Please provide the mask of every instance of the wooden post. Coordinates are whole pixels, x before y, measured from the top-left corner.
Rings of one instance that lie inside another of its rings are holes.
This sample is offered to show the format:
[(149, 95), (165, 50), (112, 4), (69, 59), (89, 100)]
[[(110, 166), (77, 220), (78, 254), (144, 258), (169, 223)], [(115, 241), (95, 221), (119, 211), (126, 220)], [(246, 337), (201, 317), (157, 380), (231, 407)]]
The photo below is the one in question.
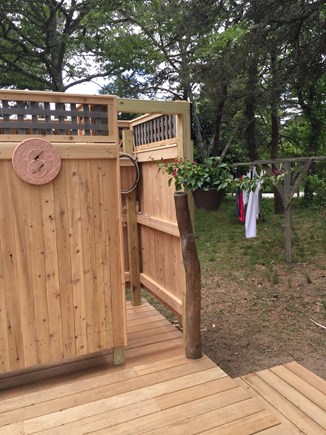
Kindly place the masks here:
[(113, 349), (113, 365), (120, 365), (125, 363), (125, 348), (123, 347), (116, 347), (114, 348)]
[(137, 306), (141, 305), (140, 273), (139, 249), (138, 236), (137, 218), (136, 211), (136, 192), (135, 190), (127, 194), (126, 198), (127, 214), (128, 247), (129, 262), (130, 276), (130, 285), (132, 292), (132, 305)]
[[(127, 221), (128, 247), (128, 252), (130, 276), (130, 285), (132, 292), (132, 305), (137, 306), (141, 305), (140, 275), (139, 247), (137, 222), (136, 205), (136, 190), (134, 190), (126, 195)], [(131, 130), (123, 130), (123, 144), (125, 153), (133, 154), (133, 134)]]
[(174, 196), (177, 220), (180, 234), (182, 249), (182, 253), (185, 270), (186, 283), (184, 331), (185, 337), (185, 345), (186, 357), (190, 359), (202, 358), (201, 332), (200, 327), (201, 303), (201, 278), (200, 263), (198, 258), (193, 229), (188, 204), (188, 195), (184, 192), (176, 192)]

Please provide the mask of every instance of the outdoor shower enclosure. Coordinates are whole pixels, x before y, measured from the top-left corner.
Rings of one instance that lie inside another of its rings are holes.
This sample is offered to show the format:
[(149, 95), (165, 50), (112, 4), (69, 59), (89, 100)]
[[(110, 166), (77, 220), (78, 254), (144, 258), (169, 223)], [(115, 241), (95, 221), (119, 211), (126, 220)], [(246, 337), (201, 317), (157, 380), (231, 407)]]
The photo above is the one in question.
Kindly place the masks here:
[[(93, 96), (58, 93), (0, 90), (0, 372), (4, 374), (46, 364), (54, 364), (100, 352), (112, 351), (114, 364), (124, 362), (124, 349), (126, 345), (125, 283), (131, 283), (135, 304), (140, 302), (140, 287), (147, 289), (183, 318), (184, 316), (185, 280), (173, 199), (173, 187), (168, 187), (167, 177), (158, 171), (157, 161), (191, 157), (192, 149), (190, 137), (190, 108), (188, 102), (162, 102), (119, 99), (113, 96)], [(141, 182), (137, 189), (121, 198), (121, 185), (133, 179), (133, 169), (129, 162), (118, 159), (121, 151), (131, 153), (138, 161), (141, 168)], [(23, 170), (41, 178), (34, 183), (26, 182), (13, 167), (14, 149), (27, 139), (32, 140), (32, 147), (16, 157)], [(61, 165), (57, 175), (50, 181), (44, 175), (52, 160), (52, 154), (47, 155), (42, 148), (42, 141), (49, 143), (60, 157)], [(117, 121), (121, 112), (141, 115), (130, 121)], [(32, 170), (36, 161), (38, 173)]]

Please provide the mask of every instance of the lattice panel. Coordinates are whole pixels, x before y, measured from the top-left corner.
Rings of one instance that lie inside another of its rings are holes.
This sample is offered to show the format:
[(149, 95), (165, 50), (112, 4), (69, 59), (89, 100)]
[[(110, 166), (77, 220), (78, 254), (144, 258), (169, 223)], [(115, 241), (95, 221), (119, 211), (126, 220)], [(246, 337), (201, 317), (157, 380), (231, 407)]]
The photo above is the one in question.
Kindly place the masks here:
[(41, 135), (89, 136), (109, 136), (108, 113), (108, 108), (107, 104), (85, 104), (69, 102), (55, 102), (0, 100), (0, 134)]
[(138, 146), (151, 143), (158, 142), (176, 137), (175, 119), (175, 115), (162, 115), (162, 116), (155, 118), (138, 125), (134, 126), (134, 134), (135, 146)]

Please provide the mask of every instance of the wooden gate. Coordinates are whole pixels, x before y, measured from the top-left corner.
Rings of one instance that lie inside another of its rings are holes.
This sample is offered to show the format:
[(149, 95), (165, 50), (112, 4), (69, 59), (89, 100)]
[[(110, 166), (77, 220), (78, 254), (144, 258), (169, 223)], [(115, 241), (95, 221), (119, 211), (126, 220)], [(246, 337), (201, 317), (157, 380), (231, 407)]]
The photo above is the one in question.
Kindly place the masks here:
[[(174, 195), (175, 186), (168, 186), (168, 176), (158, 171), (158, 163), (183, 158), (192, 160), (193, 149), (190, 134), (190, 104), (184, 101), (174, 102), (135, 101), (118, 99), (118, 110), (135, 113), (148, 113), (131, 121), (121, 123), (121, 128), (125, 128), (124, 137), (124, 149), (135, 156), (139, 163), (141, 171), (141, 181), (136, 195), (127, 202), (127, 207), (131, 212), (128, 221), (129, 228), (132, 235), (129, 241), (131, 252), (140, 252), (139, 264), (131, 264), (127, 276), (130, 280), (132, 289), (138, 283), (166, 305), (181, 317), (184, 325), (186, 324), (185, 301), (185, 274), (181, 251), (180, 236), (176, 218)], [(137, 207), (132, 205), (133, 200), (137, 201)], [(192, 203), (192, 196), (188, 200)], [(138, 210), (135, 215), (133, 209)]]
[[(0, 91), (0, 373), (63, 360), (107, 349), (114, 349), (115, 363), (123, 362), (123, 348), (126, 342), (125, 308), (122, 265), (121, 208), (116, 111), (116, 98), (77, 96), (55, 93)], [(11, 158), (16, 145), (25, 138), (43, 138), (56, 146), (62, 160), (61, 170), (54, 180), (45, 184), (35, 185), (27, 183), (14, 173)]]

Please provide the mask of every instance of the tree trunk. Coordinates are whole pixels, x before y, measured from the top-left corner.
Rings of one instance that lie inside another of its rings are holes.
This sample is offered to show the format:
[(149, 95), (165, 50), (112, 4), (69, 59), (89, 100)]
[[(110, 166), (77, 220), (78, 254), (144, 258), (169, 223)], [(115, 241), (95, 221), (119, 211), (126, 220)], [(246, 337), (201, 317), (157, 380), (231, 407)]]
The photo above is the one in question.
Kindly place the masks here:
[[(278, 159), (279, 139), (279, 113), (278, 113), (280, 93), (279, 94), (277, 79), (277, 57), (275, 52), (272, 48), (271, 55), (271, 72), (272, 76), (271, 93), (271, 159)], [(278, 190), (274, 187), (274, 214), (284, 214), (284, 207), (282, 198)], [(273, 165), (273, 171), (278, 169)]]
[(200, 263), (198, 257), (190, 215), (188, 204), (188, 195), (184, 192), (176, 192), (174, 196), (177, 220), (181, 238), (182, 254), (185, 270), (186, 283), (185, 302), (184, 328), (186, 357), (190, 359), (202, 358), (201, 332), (200, 329), (201, 303), (201, 278)]
[(202, 135), (200, 122), (197, 114), (195, 101), (194, 103), (194, 100), (191, 105), (192, 123), (192, 127), (194, 134), (196, 142), (196, 144), (199, 150), (202, 159), (204, 159), (208, 157), (208, 152), (207, 148), (204, 143)]
[(258, 156), (257, 150), (256, 135), (256, 121), (255, 117), (256, 101), (257, 76), (258, 72), (257, 67), (257, 62), (255, 58), (249, 62), (248, 77), (246, 91), (247, 94), (245, 100), (245, 114), (247, 122), (245, 133), (246, 142), (248, 150), (249, 155), (249, 159), (252, 161), (257, 160)]
[(50, 62), (46, 62), (47, 69), (50, 76), (51, 77), (52, 91), (63, 92), (65, 91), (63, 80), (63, 62), (65, 50), (65, 45), (61, 38), (58, 29), (58, 22), (57, 15), (58, 11), (56, 7), (52, 7), (51, 16), (48, 22), (49, 36), (48, 46), (50, 53)]
[(222, 121), (225, 104), (227, 97), (228, 88), (227, 85), (224, 85), (223, 90), (223, 94), (221, 99), (217, 107), (217, 110), (215, 118), (214, 133), (212, 148), (211, 153), (214, 156), (219, 156), (221, 152), (220, 148), (220, 144), (221, 144), (220, 140)]
[[(318, 105), (316, 101), (318, 98), (317, 92), (315, 84), (311, 84), (307, 93), (307, 98), (305, 102), (303, 93), (300, 89), (298, 92), (298, 97), (299, 103), (302, 109), (305, 116), (309, 123), (309, 147), (310, 155), (316, 155), (319, 151), (321, 144), (321, 139), (323, 122), (319, 117), (320, 110), (319, 112), (314, 106)], [(304, 188), (304, 203), (311, 203), (313, 200), (313, 188), (309, 180), (306, 180)], [(313, 174), (315, 171), (315, 164), (313, 163), (310, 168), (308, 174)]]

